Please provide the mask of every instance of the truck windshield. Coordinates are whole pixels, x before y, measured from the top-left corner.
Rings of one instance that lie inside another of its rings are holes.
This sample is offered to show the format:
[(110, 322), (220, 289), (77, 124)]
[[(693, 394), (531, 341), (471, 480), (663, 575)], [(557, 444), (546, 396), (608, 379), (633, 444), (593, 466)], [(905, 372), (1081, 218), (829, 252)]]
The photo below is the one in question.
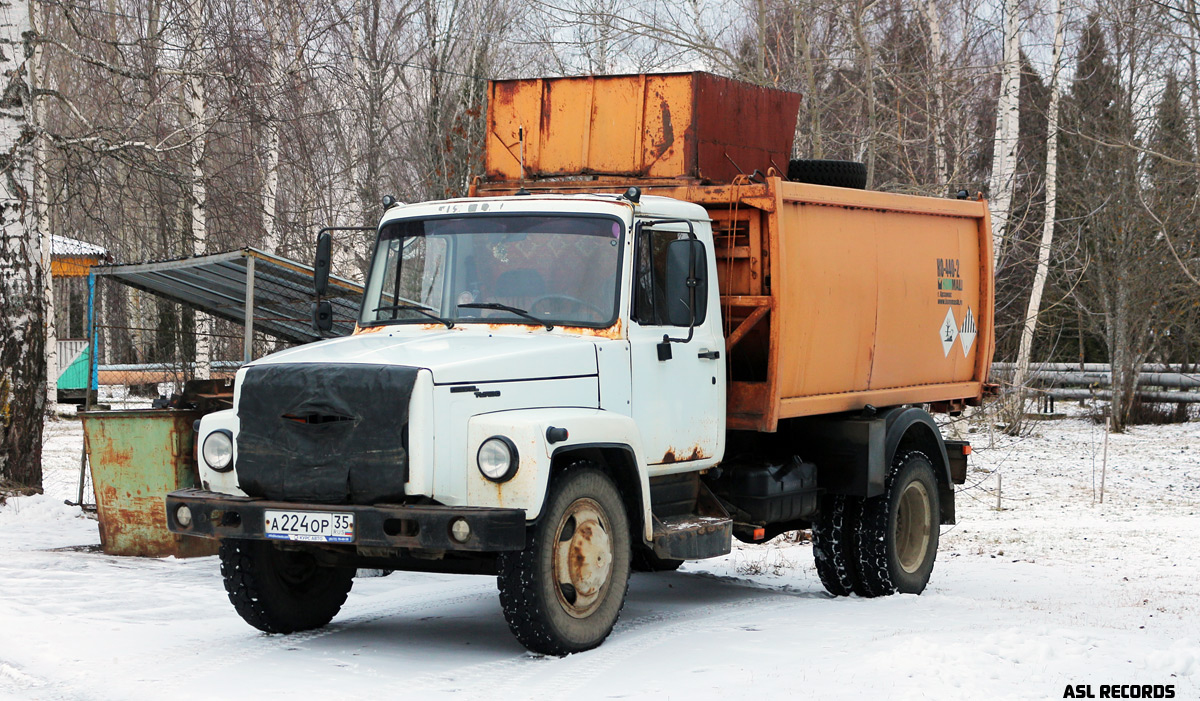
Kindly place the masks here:
[(617, 294), (624, 225), (616, 218), (591, 216), (533, 215), (471, 215), (467, 216), (401, 220), (382, 227), (368, 283), (360, 322), (363, 326), (399, 323), (500, 323), (608, 327), (617, 319)]

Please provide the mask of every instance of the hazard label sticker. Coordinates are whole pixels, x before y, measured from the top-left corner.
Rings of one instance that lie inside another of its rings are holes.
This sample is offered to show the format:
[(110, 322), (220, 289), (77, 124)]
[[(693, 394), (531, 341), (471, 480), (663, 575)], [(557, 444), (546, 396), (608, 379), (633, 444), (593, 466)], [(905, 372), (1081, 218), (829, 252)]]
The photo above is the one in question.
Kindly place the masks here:
[(947, 356), (956, 339), (959, 334), (959, 329), (952, 308), (947, 310), (946, 316), (939, 329), (939, 336), (944, 349), (944, 356)]
[(967, 357), (970, 351), (977, 334), (976, 323), (971, 308), (968, 307), (965, 318), (959, 331), (964, 357)]

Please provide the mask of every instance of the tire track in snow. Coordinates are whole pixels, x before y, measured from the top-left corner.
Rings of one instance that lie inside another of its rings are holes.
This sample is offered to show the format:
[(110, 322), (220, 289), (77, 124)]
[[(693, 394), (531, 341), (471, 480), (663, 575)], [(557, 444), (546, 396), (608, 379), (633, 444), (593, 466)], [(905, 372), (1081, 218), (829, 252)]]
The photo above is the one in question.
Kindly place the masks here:
[[(457, 606), (495, 596), (494, 585), (479, 583), (449, 587), (444, 582), (420, 587), (433, 590), (413, 598), (410, 591), (402, 589), (392, 593), (381, 595), (387, 599), (359, 607), (353, 615), (335, 620), (321, 629), (285, 635), (260, 634), (232, 641), (228, 636), (213, 637), (206, 641), (190, 641), (163, 652), (164, 657), (180, 660), (180, 664), (158, 671), (155, 678), (139, 680), (161, 685), (164, 690), (172, 690), (185, 684), (190, 686), (200, 679), (217, 675), (226, 668), (251, 661), (274, 652), (300, 647), (312, 641), (346, 632), (351, 632), (358, 626), (394, 616), (412, 614), (431, 609)], [(205, 658), (203, 668), (198, 670), (189, 656), (203, 650)], [(398, 602), (396, 597), (406, 597)]]
[[(750, 586), (744, 598), (724, 603), (657, 612), (619, 621), (607, 641), (594, 650), (561, 658), (527, 654), (409, 678), (381, 692), (463, 692), (466, 698), (564, 698), (571, 689), (577, 688), (627, 659), (670, 639), (698, 630), (710, 629), (715, 623), (757, 608), (782, 609), (781, 603), (791, 606), (804, 605), (796, 599), (810, 600), (810, 596)], [(544, 679), (548, 673), (551, 677), (531, 688), (525, 683), (533, 676)]]
[[(525, 694), (526, 698), (566, 698), (569, 693), (632, 657), (679, 636), (699, 631), (711, 631), (715, 625), (730, 618), (744, 615), (751, 610), (769, 607), (773, 612), (806, 605), (792, 595), (777, 593), (772, 595), (751, 596), (742, 600), (644, 616), (618, 631), (604, 644), (595, 650), (564, 659), (554, 675)], [(651, 623), (668, 624), (650, 626)]]

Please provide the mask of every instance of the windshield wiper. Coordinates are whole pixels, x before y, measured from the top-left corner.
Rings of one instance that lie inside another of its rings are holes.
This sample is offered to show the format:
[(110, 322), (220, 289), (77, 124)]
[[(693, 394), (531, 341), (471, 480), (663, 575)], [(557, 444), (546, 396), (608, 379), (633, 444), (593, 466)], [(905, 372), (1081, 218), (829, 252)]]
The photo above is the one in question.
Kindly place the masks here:
[(458, 308), (466, 308), (487, 309), (507, 311), (529, 319), (543, 326), (549, 331), (553, 329), (553, 324), (537, 317), (526, 310), (504, 304), (496, 303), (465, 303), (457, 304)]
[(431, 308), (415, 304), (396, 304), (382, 306), (375, 308), (373, 312), (398, 310), (415, 311), (422, 314), (443, 324), (449, 329), (454, 327), (454, 322), (436, 315)]

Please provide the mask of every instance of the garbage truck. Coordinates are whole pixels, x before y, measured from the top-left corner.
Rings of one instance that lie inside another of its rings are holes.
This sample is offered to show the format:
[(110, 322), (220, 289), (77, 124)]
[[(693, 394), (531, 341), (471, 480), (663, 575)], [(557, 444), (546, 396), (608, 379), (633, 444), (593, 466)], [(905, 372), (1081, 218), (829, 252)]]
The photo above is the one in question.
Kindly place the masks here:
[[(829, 594), (869, 597), (924, 591), (934, 566), (941, 525), (955, 523), (955, 485), (965, 481), (969, 443), (945, 439), (931, 413), (955, 413), (984, 399), (994, 344), (992, 258), (988, 210), (981, 198), (929, 198), (864, 190), (860, 163), (790, 160), (799, 96), (702, 73), (494, 81), (489, 86), (485, 172), (462, 199), (391, 205), (381, 217), (355, 334), (283, 350), (243, 366), (236, 374), (234, 408), (205, 415), (197, 427), (201, 488), (172, 492), (166, 499), (168, 525), (174, 533), (219, 540), (223, 581), (234, 608), (252, 627), (283, 634), (325, 626), (345, 603), (358, 567), (496, 576), (502, 611), (515, 637), (530, 650), (555, 656), (594, 648), (608, 637), (623, 606), (631, 570), (659, 571), (730, 553), (733, 539), (758, 544), (790, 531), (810, 530), (816, 570)], [(326, 233), (317, 243), (315, 325), (329, 327), (329, 308), (318, 300), (328, 274), (331, 241)]]

